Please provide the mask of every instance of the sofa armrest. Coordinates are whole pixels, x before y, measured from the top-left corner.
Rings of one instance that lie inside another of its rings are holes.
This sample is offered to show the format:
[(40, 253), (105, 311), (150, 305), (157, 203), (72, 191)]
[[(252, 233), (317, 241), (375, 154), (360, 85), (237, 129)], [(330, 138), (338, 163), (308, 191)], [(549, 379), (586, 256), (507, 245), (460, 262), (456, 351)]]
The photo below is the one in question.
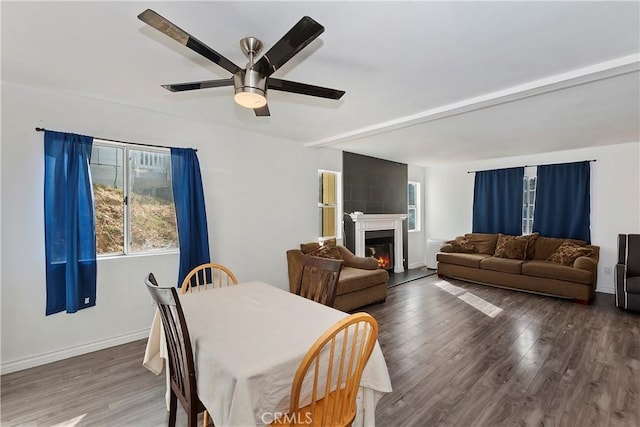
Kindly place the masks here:
[(343, 246), (339, 245), (338, 244), (338, 248), (344, 261), (344, 265), (350, 267), (367, 270), (375, 270), (379, 268), (378, 262), (375, 258), (371, 257), (360, 257), (353, 254), (350, 250)]
[(592, 273), (593, 281), (594, 286), (597, 281), (597, 270), (598, 260), (587, 256), (583, 256), (576, 259), (573, 264), (573, 268), (589, 271)]
[(578, 269), (590, 271), (594, 271), (597, 267), (598, 262), (597, 260), (590, 257), (584, 256), (580, 257), (578, 257), (574, 262), (573, 267)]
[(614, 275), (616, 283), (620, 282), (621, 284), (626, 276), (627, 265), (623, 264), (616, 264), (615, 267), (614, 271)]

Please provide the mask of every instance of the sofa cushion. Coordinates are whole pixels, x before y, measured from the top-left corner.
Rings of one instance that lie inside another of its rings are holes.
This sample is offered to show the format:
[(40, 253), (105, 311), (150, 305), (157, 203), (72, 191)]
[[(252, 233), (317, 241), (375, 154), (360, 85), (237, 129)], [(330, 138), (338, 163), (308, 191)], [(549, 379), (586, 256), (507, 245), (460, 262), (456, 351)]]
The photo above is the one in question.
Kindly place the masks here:
[(508, 273), (517, 274), (521, 274), (521, 268), (525, 261), (523, 260), (511, 259), (496, 257), (489, 257), (481, 260), (480, 265), (481, 269), (489, 270)]
[(564, 241), (558, 248), (547, 260), (551, 262), (567, 266), (573, 266), (574, 261), (578, 258), (582, 256), (590, 256), (593, 252), (593, 250), (589, 248), (579, 246), (576, 244), (568, 241)]
[(634, 276), (630, 277), (626, 277), (626, 292), (631, 293), (640, 294), (640, 276)]
[(534, 258), (535, 250), (535, 245), (537, 240), (539, 236), (539, 232), (537, 232), (522, 236), (519, 236), (519, 238), (527, 240), (527, 244), (526, 259), (532, 259)]
[(475, 253), (476, 249), (474, 245), (464, 237), (460, 236), (453, 240), (445, 242), (452, 246), (453, 252), (460, 253)]
[(512, 236), (501, 234), (499, 233), (494, 254), (494, 257), (511, 259), (520, 260), (524, 260), (526, 256), (527, 244), (528, 242), (526, 238), (522, 238), (522, 236)]
[(481, 254), (493, 255), (494, 254), (497, 241), (498, 237), (498, 234), (474, 233), (469, 233), (465, 235), (467, 240), (473, 244), (477, 252)]
[(558, 248), (564, 241), (568, 241), (576, 244), (579, 246), (585, 246), (586, 242), (579, 240), (554, 238), (539, 236), (535, 241), (535, 250), (533, 256), (533, 260), (547, 260)]
[(437, 260), (440, 262), (476, 268), (480, 268), (480, 263), (482, 260), (490, 257), (490, 255), (484, 254), (451, 253), (444, 253), (442, 252), (437, 254)]
[(309, 256), (313, 256), (315, 257), (331, 259), (342, 260), (341, 254), (337, 247), (333, 246), (322, 246), (312, 252), (308, 253)]
[(339, 280), (336, 291), (336, 295), (341, 295), (346, 293), (353, 292), (373, 286), (382, 283), (386, 283), (389, 277), (387, 271), (383, 269), (369, 270), (365, 270), (344, 266), (341, 269)]
[(531, 261), (526, 261), (522, 266), (522, 274), (525, 275), (544, 278), (548, 278), (586, 284), (591, 284), (593, 280), (592, 272), (574, 268), (546, 261), (533, 260)]

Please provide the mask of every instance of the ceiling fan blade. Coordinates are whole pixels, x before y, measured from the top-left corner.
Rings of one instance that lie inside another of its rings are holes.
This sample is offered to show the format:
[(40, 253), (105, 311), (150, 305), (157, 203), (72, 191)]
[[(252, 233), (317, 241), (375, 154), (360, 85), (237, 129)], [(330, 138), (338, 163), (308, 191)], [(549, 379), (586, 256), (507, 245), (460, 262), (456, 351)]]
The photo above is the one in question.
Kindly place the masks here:
[(228, 86), (233, 86), (233, 77), (228, 79), (211, 80), (205, 81), (194, 82), (174, 84), (161, 85), (166, 89), (172, 92), (177, 92), (194, 90), (210, 88)]
[(331, 99), (340, 99), (345, 93), (345, 91), (323, 87), (274, 78), (269, 78), (267, 83), (269, 89), (301, 94)]
[(262, 107), (254, 109), (255, 115), (258, 116), (270, 116), (270, 112), (268, 106), (268, 104), (266, 104)]
[(230, 72), (234, 74), (241, 69), (241, 68), (220, 54), (186, 32), (151, 9), (148, 9), (138, 15), (139, 19), (157, 30), (182, 44)]
[(324, 31), (324, 27), (308, 16), (305, 16), (296, 24), (256, 62), (254, 68), (263, 75), (269, 76), (284, 65), (288, 61), (316, 38)]

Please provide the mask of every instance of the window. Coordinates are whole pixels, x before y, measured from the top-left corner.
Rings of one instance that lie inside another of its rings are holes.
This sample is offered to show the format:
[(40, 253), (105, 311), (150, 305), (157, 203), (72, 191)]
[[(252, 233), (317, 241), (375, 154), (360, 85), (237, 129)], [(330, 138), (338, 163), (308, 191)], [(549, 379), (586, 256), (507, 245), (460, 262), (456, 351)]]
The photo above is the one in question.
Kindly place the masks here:
[(416, 231), (420, 231), (420, 183), (416, 182), (409, 182), (408, 185), (408, 220), (407, 218), (408, 230), (409, 232)]
[(525, 175), (523, 179), (523, 207), (522, 234), (524, 235), (532, 233), (532, 228), (534, 216), (535, 206), (536, 184), (537, 180), (537, 176), (527, 176)]
[(341, 174), (337, 172), (322, 170), (318, 170), (318, 179), (319, 183), (318, 188), (318, 234), (321, 239), (332, 238), (332, 237), (341, 238), (341, 229), (342, 219), (340, 215), (341, 209)]
[(171, 157), (168, 149), (140, 149), (127, 144), (98, 140), (94, 140), (90, 165), (93, 189), (96, 221), (96, 243), (98, 255), (132, 254), (159, 251), (174, 250), (178, 248), (177, 228), (171, 181)]

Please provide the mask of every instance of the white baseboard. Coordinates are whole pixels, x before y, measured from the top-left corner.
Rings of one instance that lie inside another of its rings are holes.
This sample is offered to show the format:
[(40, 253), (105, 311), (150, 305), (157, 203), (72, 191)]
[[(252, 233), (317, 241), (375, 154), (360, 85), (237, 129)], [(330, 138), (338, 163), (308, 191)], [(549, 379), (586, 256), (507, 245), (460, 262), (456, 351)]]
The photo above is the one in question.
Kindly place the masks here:
[(421, 262), (413, 263), (408, 265), (409, 270), (410, 269), (413, 269), (423, 267), (427, 264), (423, 261)]
[(613, 285), (598, 285), (596, 289), (596, 292), (598, 292), (610, 294), (614, 294), (615, 292)]
[(10, 373), (50, 363), (72, 357), (115, 346), (146, 338), (149, 336), (149, 328), (119, 336), (97, 341), (87, 343), (57, 351), (42, 354), (8, 362), (2, 362), (0, 365), (0, 374), (4, 375)]

